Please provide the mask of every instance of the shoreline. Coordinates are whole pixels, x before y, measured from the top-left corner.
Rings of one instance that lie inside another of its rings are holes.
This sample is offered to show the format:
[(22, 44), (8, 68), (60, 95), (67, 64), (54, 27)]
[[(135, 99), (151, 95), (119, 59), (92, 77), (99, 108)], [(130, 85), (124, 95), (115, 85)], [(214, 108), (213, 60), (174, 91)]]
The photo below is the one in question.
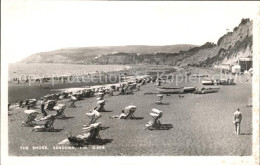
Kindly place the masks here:
[[(32, 98), (36, 98), (37, 100), (44, 96), (44, 95), (57, 93), (57, 89), (72, 88), (82, 87), (87, 86), (101, 85), (115, 83), (119, 81), (120, 81), (120, 79), (119, 75), (123, 72), (128, 72), (132, 70), (132, 67), (126, 65), (124, 69), (115, 69), (108, 71), (104, 71), (94, 72), (88, 75), (95, 78), (100, 80), (102, 81), (93, 82), (89, 81), (77, 82), (62, 82), (61, 80), (53, 81), (52, 80), (48, 82), (43, 82), (41, 79), (39, 82), (35, 82), (35, 81), (31, 83), (29, 82), (19, 83), (19, 84), (12, 81), (8, 81), (8, 101), (10, 104), (17, 103), (18, 101)], [(118, 76), (113, 81), (113, 82), (108, 81), (104, 82), (105, 80), (103, 76), (105, 75), (103, 74), (112, 74), (112, 73)], [(85, 76), (87, 74), (83, 74), (78, 77)]]
[(29, 83), (21, 83), (19, 84), (11, 82), (8, 82), (8, 102), (11, 104), (16, 103), (21, 100), (29, 99), (34, 98), (39, 99), (44, 96), (44, 95), (57, 93), (58, 90), (66, 89), (71, 88), (80, 88), (88, 86), (105, 85), (107, 85), (122, 82), (120, 76), (127, 72), (127, 77), (135, 76), (140, 73), (143, 74), (144, 69), (150, 68), (148, 70), (152, 71), (156, 71), (160, 70), (164, 71), (168, 69), (176, 70), (176, 68), (172, 66), (159, 65), (152, 65), (148, 66), (142, 65), (130, 65), (126, 66), (129, 69), (123, 69), (104, 72), (107, 76), (113, 74), (117, 76), (115, 81), (108, 81), (104, 82), (101, 76), (102, 76), (101, 71), (98, 73), (94, 73), (91, 75), (92, 77), (99, 76), (95, 79), (101, 79), (101, 81), (95, 82), (83, 82), (63, 83), (59, 80), (55, 82), (54, 86), (53, 87), (52, 82), (43, 83), (37, 82), (31, 83), (29, 86)]

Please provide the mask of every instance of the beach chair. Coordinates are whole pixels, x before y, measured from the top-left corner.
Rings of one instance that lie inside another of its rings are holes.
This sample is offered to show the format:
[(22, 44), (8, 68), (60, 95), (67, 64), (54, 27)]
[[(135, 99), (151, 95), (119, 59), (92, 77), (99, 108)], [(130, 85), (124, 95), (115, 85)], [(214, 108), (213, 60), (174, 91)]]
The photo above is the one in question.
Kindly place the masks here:
[(151, 82), (151, 78), (147, 78), (145, 82), (146, 83), (150, 83)]
[(134, 117), (134, 113), (136, 110), (136, 106), (132, 105), (128, 105), (130, 106), (125, 107), (124, 111), (126, 115), (127, 116), (123, 119), (130, 119)]
[(108, 96), (114, 96), (114, 89), (109, 89), (107, 92)]
[(102, 92), (100, 92), (98, 93), (97, 94), (98, 97), (97, 100), (103, 100), (104, 99), (104, 95), (106, 95)]
[(97, 102), (98, 106), (99, 104), (98, 111), (99, 112), (105, 111), (104, 104), (105, 106), (105, 100), (100, 100), (98, 101)]
[(95, 90), (94, 89), (90, 91), (90, 97), (94, 97), (95, 95)]
[(75, 137), (75, 136), (70, 135), (68, 138), (69, 141), (72, 145), (83, 146), (84, 144), (87, 145), (95, 144), (99, 141), (97, 140), (101, 140), (101, 137), (99, 133), (101, 128), (101, 123), (94, 123), (96, 124), (91, 124), (91, 125), (87, 127), (83, 127), (83, 131), (84, 133), (83, 135), (79, 135)]
[(76, 91), (78, 92), (72, 95), (74, 96), (78, 99), (76, 100), (83, 100), (84, 96), (83, 98), (83, 91), (81, 89), (80, 91)]
[(35, 121), (41, 121), (46, 122), (42, 125), (40, 125), (34, 126), (34, 127), (32, 131), (41, 132), (48, 132), (54, 130), (54, 126), (53, 125), (56, 118), (55, 119), (55, 115), (52, 114), (48, 115), (45, 117), (43, 117)]
[(150, 120), (145, 126), (147, 127), (145, 128), (151, 130), (158, 129), (159, 129), (161, 125), (161, 122), (159, 120), (162, 116), (162, 111), (161, 111), (157, 109), (154, 108), (152, 109), (152, 113), (150, 113), (151, 118), (152, 116), (152, 120)]
[(48, 100), (45, 104), (45, 109), (49, 110), (53, 110), (53, 109), (57, 102), (54, 100)]
[(31, 108), (35, 107), (37, 103), (37, 100), (35, 99), (29, 99), (28, 106)]
[(124, 94), (128, 95), (133, 94), (133, 90), (130, 89), (128, 88), (126, 89)]
[(136, 87), (136, 91), (140, 91), (140, 89), (141, 85), (139, 84), (137, 84)]
[(131, 83), (133, 84), (129, 84), (129, 88), (128, 89), (132, 90), (136, 89), (137, 83)]
[[(90, 125), (96, 123), (96, 122), (101, 116), (101, 115), (98, 111), (94, 109), (91, 113), (86, 113), (86, 117), (87, 116), (91, 119), (89, 123), (87, 124)], [(88, 125), (84, 125), (82, 126), (86, 126)]]
[(66, 105), (64, 104), (60, 104), (56, 105), (53, 109), (57, 111), (57, 114), (55, 116), (56, 118), (61, 119), (65, 117), (66, 117), (64, 112), (66, 108)]
[(31, 127), (36, 125), (36, 124), (35, 120), (38, 113), (36, 110), (25, 110), (24, 112), (27, 116), (26, 120), (22, 122), (22, 126), (27, 126)]
[(30, 106), (29, 105), (29, 99), (27, 99), (22, 102), (21, 100), (21, 106), (20, 107), (22, 108)]
[(158, 94), (157, 97), (160, 99), (155, 102), (157, 104), (162, 104), (162, 101), (161, 100), (163, 99), (163, 95), (162, 94)]
[(70, 99), (71, 103), (68, 107), (71, 108), (75, 108), (76, 107), (75, 102), (78, 100), (76, 96), (75, 98), (75, 95), (70, 95)]
[(94, 93), (91, 89), (87, 89), (85, 95), (85, 97), (89, 98), (87, 97), (92, 97)]

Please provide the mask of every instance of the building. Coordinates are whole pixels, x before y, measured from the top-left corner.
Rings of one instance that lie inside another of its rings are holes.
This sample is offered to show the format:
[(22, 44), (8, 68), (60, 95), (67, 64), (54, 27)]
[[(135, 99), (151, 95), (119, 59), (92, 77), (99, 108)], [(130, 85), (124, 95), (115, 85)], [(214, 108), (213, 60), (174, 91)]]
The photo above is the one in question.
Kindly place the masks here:
[(239, 65), (241, 68), (241, 72), (248, 71), (251, 67), (252, 69), (253, 63), (252, 57), (248, 57), (246, 58), (240, 58), (239, 61)]
[(213, 68), (218, 70), (222, 70), (231, 71), (232, 65), (228, 64), (220, 64), (216, 65), (213, 65)]
[(232, 73), (235, 74), (242, 72), (241, 71), (241, 66), (239, 65), (234, 65), (232, 68)]

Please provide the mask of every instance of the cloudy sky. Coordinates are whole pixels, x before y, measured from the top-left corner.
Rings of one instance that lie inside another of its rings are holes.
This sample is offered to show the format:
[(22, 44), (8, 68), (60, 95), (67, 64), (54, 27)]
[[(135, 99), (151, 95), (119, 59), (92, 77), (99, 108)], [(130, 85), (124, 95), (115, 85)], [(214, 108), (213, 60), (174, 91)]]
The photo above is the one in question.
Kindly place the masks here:
[(227, 32), (227, 28), (231, 30), (240, 23), (242, 18), (255, 18), (259, 2), (165, 2), (136, 2), (82, 1), (45, 1), (15, 0), (6, 0), (2, 2), (2, 56), (6, 57), (9, 63), (18, 61), (34, 53), (51, 50), (69, 47), (103, 46), (126, 45), (163, 45), (186, 44), (202, 45), (206, 42), (217, 42), (218, 38)]

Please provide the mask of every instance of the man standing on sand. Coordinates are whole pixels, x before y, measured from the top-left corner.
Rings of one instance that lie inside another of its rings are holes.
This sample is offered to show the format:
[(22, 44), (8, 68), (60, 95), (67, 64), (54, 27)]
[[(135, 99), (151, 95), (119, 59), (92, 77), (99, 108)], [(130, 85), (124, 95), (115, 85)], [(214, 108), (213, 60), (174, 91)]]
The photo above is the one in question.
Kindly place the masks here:
[(242, 118), (242, 112), (241, 114), (239, 107), (236, 112), (234, 114), (233, 122), (235, 125), (235, 132), (238, 136), (240, 133), (240, 125)]

